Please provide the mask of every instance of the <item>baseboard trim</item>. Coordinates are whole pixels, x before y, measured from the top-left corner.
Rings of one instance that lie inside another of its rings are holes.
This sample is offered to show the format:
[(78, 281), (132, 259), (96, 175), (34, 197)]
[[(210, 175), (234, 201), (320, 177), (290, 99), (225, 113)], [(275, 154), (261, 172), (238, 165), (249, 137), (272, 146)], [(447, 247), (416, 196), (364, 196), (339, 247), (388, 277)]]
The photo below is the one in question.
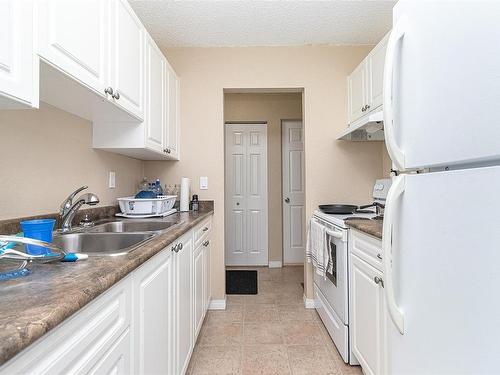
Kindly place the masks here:
[(315, 301), (314, 299), (308, 299), (304, 293), (303, 297), (304, 303), (305, 308), (308, 309), (315, 309), (316, 306)]
[(211, 299), (208, 309), (211, 310), (225, 310), (226, 308), (226, 298), (222, 299)]
[(270, 268), (282, 268), (282, 261), (269, 261), (268, 266)]

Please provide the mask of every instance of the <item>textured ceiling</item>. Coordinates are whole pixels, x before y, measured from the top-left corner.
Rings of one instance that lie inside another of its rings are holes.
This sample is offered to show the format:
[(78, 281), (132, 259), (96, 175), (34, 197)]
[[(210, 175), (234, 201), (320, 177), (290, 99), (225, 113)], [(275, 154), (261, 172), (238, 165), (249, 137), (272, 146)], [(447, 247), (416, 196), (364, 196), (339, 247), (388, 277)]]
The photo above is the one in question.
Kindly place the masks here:
[(183, 46), (258, 46), (281, 45), (335, 44), (376, 44), (391, 27), (392, 8), (396, 1), (365, 0), (295, 1), (216, 1), (128, 0), (146, 27), (158, 44), (164, 47)]

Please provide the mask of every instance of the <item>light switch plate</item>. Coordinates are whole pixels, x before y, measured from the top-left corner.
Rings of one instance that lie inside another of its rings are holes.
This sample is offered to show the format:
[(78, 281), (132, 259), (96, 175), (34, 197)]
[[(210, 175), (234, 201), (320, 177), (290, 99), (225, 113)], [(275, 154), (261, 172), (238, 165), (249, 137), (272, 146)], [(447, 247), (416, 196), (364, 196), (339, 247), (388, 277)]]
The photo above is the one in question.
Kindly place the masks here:
[(205, 177), (200, 177), (200, 190), (207, 190), (208, 188), (208, 177), (204, 176)]
[(109, 183), (108, 185), (110, 189), (116, 188), (116, 175), (114, 171), (110, 171), (109, 174)]

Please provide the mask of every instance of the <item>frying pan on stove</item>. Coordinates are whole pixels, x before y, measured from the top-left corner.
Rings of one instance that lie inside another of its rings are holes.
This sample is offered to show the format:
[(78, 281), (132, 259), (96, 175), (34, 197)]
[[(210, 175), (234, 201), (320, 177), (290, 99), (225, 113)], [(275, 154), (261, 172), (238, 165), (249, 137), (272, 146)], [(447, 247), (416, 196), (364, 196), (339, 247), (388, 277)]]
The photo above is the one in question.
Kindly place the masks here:
[(326, 205), (319, 205), (319, 209), (323, 212), (327, 214), (350, 214), (354, 213), (354, 211), (358, 209), (358, 206), (354, 205), (340, 204), (330, 204)]

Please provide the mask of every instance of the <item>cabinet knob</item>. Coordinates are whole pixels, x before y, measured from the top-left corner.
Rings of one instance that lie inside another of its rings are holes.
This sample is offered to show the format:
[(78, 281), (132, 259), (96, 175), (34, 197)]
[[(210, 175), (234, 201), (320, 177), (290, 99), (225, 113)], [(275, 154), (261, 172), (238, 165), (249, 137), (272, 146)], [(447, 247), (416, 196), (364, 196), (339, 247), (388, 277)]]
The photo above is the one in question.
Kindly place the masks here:
[(362, 107), (361, 111), (362, 109), (362, 112), (365, 112), (366, 108), (364, 107)]
[(171, 250), (175, 252), (178, 252), (177, 247), (178, 249), (178, 245), (177, 244), (173, 246), (172, 246)]
[(367, 111), (370, 107), (370, 105), (366, 105), (366, 109)]
[(112, 87), (108, 87), (104, 89), (104, 91), (106, 94), (113, 95), (113, 91)]
[(201, 230), (204, 232), (208, 231), (209, 228), (207, 227), (205, 227)]
[(382, 256), (379, 252), (377, 255), (377, 258), (381, 260), (382, 260)]
[(204, 242), (203, 245), (205, 247), (207, 247), (210, 243), (208, 240)]
[(120, 93), (117, 91), (116, 93), (112, 94), (112, 97), (117, 100), (120, 99)]
[(179, 246), (179, 250), (182, 250), (183, 246), (183, 245), (184, 244), (180, 243), (177, 245)]
[(169, 155), (171, 152), (172, 151), (168, 148), (167, 147), (166, 151)]
[(288, 197), (284, 199), (285, 203), (290, 203), (290, 199)]
[(374, 282), (377, 284), (382, 285), (380, 286), (384, 287), (383, 279), (378, 277), (379, 276), (375, 276), (374, 278)]

